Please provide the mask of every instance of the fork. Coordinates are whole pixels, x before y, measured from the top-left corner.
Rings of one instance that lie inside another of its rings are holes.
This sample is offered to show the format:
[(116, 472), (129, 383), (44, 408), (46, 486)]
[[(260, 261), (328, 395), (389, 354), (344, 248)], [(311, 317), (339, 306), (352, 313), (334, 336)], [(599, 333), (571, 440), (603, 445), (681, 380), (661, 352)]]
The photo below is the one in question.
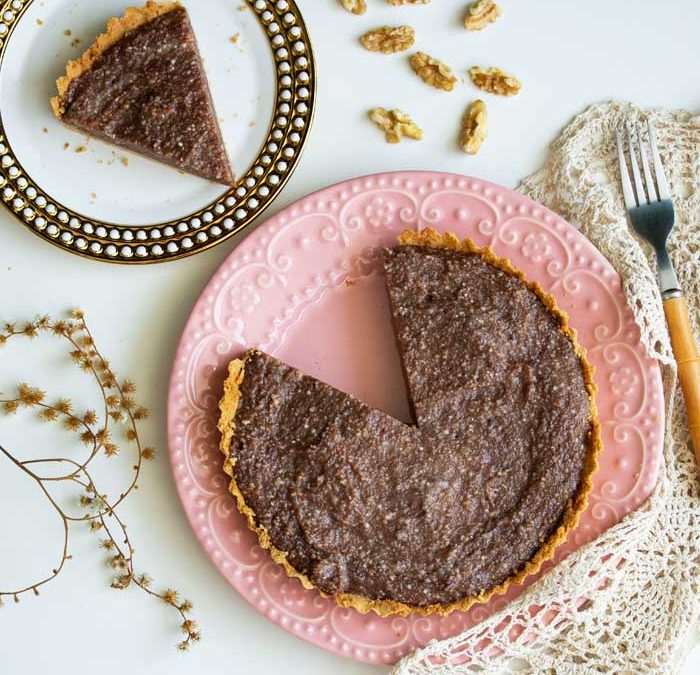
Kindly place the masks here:
[(659, 154), (655, 134), (651, 122), (647, 122), (649, 143), (655, 179), (651, 172), (640, 125), (636, 126), (637, 145), (644, 177), (643, 181), (635, 151), (632, 125), (627, 124), (626, 131), (629, 156), (634, 186), (629, 173), (620, 131), (615, 132), (624, 200), (631, 225), (635, 232), (653, 247), (657, 259), (658, 279), (674, 355), (677, 363), (679, 380), (686, 404), (691, 440), (697, 460), (700, 466), (700, 357), (691, 328), (686, 300), (677, 278), (666, 244), (674, 224), (675, 216), (671, 193)]

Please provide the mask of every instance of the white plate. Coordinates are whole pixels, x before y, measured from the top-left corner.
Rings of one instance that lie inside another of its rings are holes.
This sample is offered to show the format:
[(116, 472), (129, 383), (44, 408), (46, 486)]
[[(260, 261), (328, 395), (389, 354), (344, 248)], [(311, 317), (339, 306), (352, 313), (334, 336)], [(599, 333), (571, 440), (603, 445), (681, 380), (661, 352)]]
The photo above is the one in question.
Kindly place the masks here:
[(292, 1), (185, 0), (201, 52), (223, 136), (239, 186), (230, 190), (73, 131), (54, 118), (49, 104), (57, 77), (64, 73), (66, 61), (78, 57), (105, 28), (108, 18), (122, 15), (128, 3), (124, 0), (14, 0), (3, 3), (0, 27), (0, 116), (5, 143), (0, 147), (3, 202), (37, 233), (70, 250), (106, 260), (141, 262), (176, 258), (206, 248), (245, 226), (272, 202), (296, 164), (312, 118), (315, 82), (312, 53), (302, 18)]

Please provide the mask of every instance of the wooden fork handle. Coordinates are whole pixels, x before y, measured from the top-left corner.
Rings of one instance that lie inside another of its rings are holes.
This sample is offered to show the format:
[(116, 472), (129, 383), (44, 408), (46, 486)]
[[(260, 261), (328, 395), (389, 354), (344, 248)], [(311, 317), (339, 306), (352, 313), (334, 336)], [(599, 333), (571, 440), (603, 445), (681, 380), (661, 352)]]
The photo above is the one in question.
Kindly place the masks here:
[(664, 308), (675, 358), (677, 363), (679, 380), (686, 405), (691, 441), (700, 467), (700, 355), (694, 339), (691, 327), (686, 299), (682, 295), (664, 300)]

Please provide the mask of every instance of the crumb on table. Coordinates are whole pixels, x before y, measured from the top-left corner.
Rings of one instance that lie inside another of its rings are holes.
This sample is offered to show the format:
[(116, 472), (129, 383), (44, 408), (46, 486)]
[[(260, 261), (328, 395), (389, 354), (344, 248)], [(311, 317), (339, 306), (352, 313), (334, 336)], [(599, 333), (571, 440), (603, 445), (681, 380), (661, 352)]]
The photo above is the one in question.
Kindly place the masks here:
[(248, 126), (251, 127), (252, 127), (256, 126), (256, 122), (255, 120), (251, 120)]
[(47, 127), (43, 127), (42, 131), (44, 132), (42, 133), (48, 133), (48, 129)]
[(129, 159), (126, 157), (121, 157), (121, 162), (125, 167), (128, 166), (129, 162)]
[(87, 150), (86, 146), (82, 145), (77, 147), (76, 146), (75, 152), (79, 154), (82, 153), (83, 153)]
[(234, 44), (236, 44), (239, 40), (240, 36), (240, 32), (236, 32), (230, 39), (230, 41)]
[(66, 36), (70, 36), (72, 35), (72, 31), (70, 29), (66, 29), (64, 32), (65, 37)]
[(41, 18), (37, 18), (36, 21), (37, 25), (39, 25), (40, 26), (44, 24), (44, 22)]
[(238, 7), (238, 11), (244, 11), (248, 10), (248, 6), (249, 5), (243, 4)]
[(64, 146), (64, 150), (67, 150), (70, 146), (71, 145), (67, 142), (65, 142), (63, 148)]
[(95, 199), (97, 198), (97, 194), (95, 192), (91, 192), (91, 196), (94, 200)]

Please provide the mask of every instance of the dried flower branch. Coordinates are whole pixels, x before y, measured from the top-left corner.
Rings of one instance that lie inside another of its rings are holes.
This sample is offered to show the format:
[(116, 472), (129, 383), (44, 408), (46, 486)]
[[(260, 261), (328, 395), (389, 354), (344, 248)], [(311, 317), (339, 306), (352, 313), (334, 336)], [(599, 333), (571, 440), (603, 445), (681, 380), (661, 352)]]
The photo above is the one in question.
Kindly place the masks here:
[[(129, 379), (120, 383), (107, 361), (98, 350), (81, 311), (76, 309), (67, 320), (54, 320), (45, 316), (22, 325), (6, 323), (0, 333), (0, 348), (17, 336), (33, 339), (42, 334), (57, 336), (67, 342), (70, 360), (94, 379), (101, 395), (101, 417), (93, 408), (78, 413), (70, 399), (62, 397), (50, 403), (44, 391), (25, 383), (19, 384), (15, 396), (0, 399), (0, 411), (11, 416), (22, 409), (35, 410), (40, 421), (60, 424), (66, 430), (76, 435), (85, 456), (80, 459), (65, 457), (38, 458), (22, 461), (0, 444), (0, 450), (16, 467), (35, 482), (62, 522), (63, 528), (63, 543), (59, 561), (45, 577), (22, 588), (0, 591), (0, 607), (6, 595), (18, 603), (23, 594), (39, 595), (39, 588), (57, 578), (70, 558), (69, 541), (71, 527), (80, 522), (85, 523), (92, 532), (100, 532), (101, 538), (99, 545), (108, 555), (106, 563), (114, 571), (110, 587), (123, 590), (134, 584), (150, 596), (161, 599), (178, 613), (184, 637), (176, 646), (181, 650), (186, 650), (201, 638), (197, 623), (188, 616), (192, 609), (190, 600), (181, 600), (178, 591), (169, 589), (159, 592), (152, 589), (150, 576), (135, 569), (134, 550), (126, 527), (117, 510), (127, 497), (137, 488), (143, 462), (155, 458), (155, 449), (142, 445), (137, 426), (138, 422), (148, 417), (148, 409), (138, 406), (134, 398), (135, 386)], [(102, 493), (93, 479), (91, 463), (99, 456), (113, 457), (120, 453), (116, 438), (125, 438), (133, 457), (133, 474), (127, 487), (114, 498)], [(75, 484), (80, 515), (73, 515), (55, 500), (48, 487), (54, 482), (67, 482)], [(41, 465), (58, 465), (66, 470), (58, 475), (44, 476), (40, 474)]]

